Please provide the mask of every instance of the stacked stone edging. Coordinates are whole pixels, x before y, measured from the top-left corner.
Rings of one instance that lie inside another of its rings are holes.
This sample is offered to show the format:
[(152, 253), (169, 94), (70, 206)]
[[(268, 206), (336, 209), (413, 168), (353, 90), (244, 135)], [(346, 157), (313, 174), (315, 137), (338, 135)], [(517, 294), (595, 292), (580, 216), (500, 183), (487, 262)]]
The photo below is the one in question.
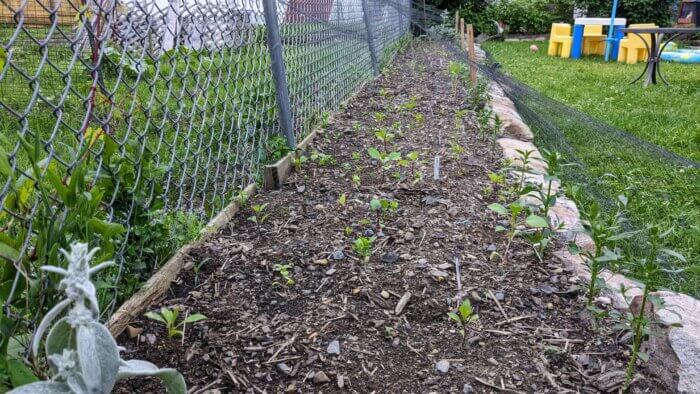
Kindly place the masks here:
[[(663, 298), (667, 308), (655, 314), (666, 327), (662, 330), (663, 337), (650, 339), (647, 344), (647, 352), (650, 356), (650, 368), (670, 387), (675, 387), (678, 393), (700, 393), (700, 301), (688, 295), (666, 291), (660, 291), (651, 293)], [(526, 178), (541, 187), (545, 186), (544, 177), (546, 166), (539, 151), (532, 141), (534, 136), (530, 129), (523, 121), (513, 103), (496, 83), (492, 82), (489, 88), (492, 109), (503, 121), (503, 136), (497, 140), (502, 149), (504, 157), (517, 165), (520, 160), (520, 155), (516, 150), (533, 151), (529, 173)], [(558, 230), (558, 237), (567, 242), (574, 241), (581, 249), (590, 250), (594, 247), (593, 239), (583, 232), (578, 209), (573, 201), (563, 196), (558, 196), (556, 203), (550, 210), (549, 217), (555, 225), (562, 224), (562, 228)], [(604, 269), (599, 276), (607, 283), (600, 301), (611, 303), (614, 308), (624, 310), (635, 303), (635, 298), (642, 294), (643, 284)], [(580, 256), (570, 254), (566, 246), (553, 252), (579, 279), (585, 282), (590, 282), (590, 270)], [(485, 59), (485, 53), (477, 47), (477, 59)], [(626, 287), (626, 300), (621, 291), (621, 286)], [(669, 327), (674, 323), (681, 323), (683, 327)]]

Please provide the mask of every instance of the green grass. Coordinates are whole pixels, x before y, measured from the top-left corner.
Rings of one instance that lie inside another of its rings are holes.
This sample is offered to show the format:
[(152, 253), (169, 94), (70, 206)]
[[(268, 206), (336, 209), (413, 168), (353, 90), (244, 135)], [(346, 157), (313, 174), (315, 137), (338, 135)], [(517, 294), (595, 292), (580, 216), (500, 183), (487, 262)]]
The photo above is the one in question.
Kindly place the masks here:
[[(535, 133), (538, 146), (561, 151), (572, 161), (578, 162), (581, 166), (567, 168), (565, 180), (583, 184), (590, 199), (609, 206), (618, 194), (625, 192), (632, 195), (628, 218), (635, 228), (643, 228), (650, 223), (674, 230), (666, 246), (683, 253), (691, 265), (700, 262), (700, 171), (673, 162), (629, 138), (601, 130), (596, 124), (586, 121), (586, 115), (576, 116), (534, 95), (521, 94), (518, 99), (519, 108)], [(599, 57), (574, 60), (546, 56), (546, 43), (538, 42), (539, 51), (533, 53), (528, 49), (532, 42), (490, 42), (483, 46), (502, 66), (504, 72), (547, 96), (611, 125), (691, 160), (700, 160), (700, 65), (662, 63), (662, 69), (673, 86), (658, 85), (644, 88), (638, 83), (634, 85), (629, 84), (643, 69), (643, 64), (631, 65), (604, 62)], [(659, 279), (662, 286), (696, 295), (700, 294), (700, 276), (668, 275)], [(630, 252), (638, 254), (643, 239), (639, 238)]]
[[(601, 57), (586, 57), (580, 60), (565, 59), (547, 56), (547, 42), (488, 42), (483, 47), (500, 63), (506, 73), (553, 98), (568, 104), (616, 127), (629, 132), (680, 155), (700, 161), (700, 65), (663, 62), (661, 66), (662, 71), (672, 86), (661, 84), (644, 88), (640, 83), (630, 84), (643, 70), (644, 64), (629, 65), (615, 62), (604, 62)], [(539, 45), (539, 52), (532, 52), (528, 49), (531, 44)]]

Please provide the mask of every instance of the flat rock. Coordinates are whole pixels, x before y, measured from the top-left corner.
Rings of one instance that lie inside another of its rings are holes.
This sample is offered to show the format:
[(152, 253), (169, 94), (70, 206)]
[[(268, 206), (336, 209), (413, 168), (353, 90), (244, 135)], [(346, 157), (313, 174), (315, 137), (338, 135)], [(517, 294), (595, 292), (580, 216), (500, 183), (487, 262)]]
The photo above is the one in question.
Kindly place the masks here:
[(450, 362), (446, 360), (439, 360), (435, 365), (435, 370), (441, 373), (446, 373), (449, 371), (450, 367)]
[(340, 353), (340, 345), (338, 340), (333, 340), (328, 344), (327, 349), (327, 353), (330, 354), (334, 354), (339, 355)]

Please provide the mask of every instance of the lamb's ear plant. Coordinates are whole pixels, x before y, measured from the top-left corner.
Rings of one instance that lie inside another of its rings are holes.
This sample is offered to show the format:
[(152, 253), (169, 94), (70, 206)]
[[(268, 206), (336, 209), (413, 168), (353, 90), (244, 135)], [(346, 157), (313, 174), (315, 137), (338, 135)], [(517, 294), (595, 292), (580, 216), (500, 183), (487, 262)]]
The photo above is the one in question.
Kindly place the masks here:
[[(187, 390), (185, 382), (181, 374), (174, 369), (161, 369), (147, 361), (137, 360), (122, 360), (119, 354), (119, 348), (108, 329), (97, 321), (100, 313), (96, 293), (96, 288), (90, 279), (91, 275), (107, 267), (112, 266), (113, 262), (104, 262), (90, 268), (90, 262), (99, 249), (88, 250), (88, 245), (83, 243), (73, 243), (70, 252), (60, 250), (69, 262), (66, 269), (55, 266), (42, 266), (42, 270), (62, 277), (58, 287), (65, 294), (65, 298), (48, 311), (36, 330), (32, 342), (32, 354), (37, 361), (39, 349), (44, 334), (48, 331), (44, 346), (45, 355), (50, 367), (51, 379), (27, 384), (12, 390), (12, 394), (110, 393), (118, 380), (131, 377), (144, 376), (153, 376), (162, 379), (168, 393), (186, 394)], [(53, 323), (64, 310), (69, 308), (68, 313)]]
[(447, 314), (449, 318), (456, 322), (460, 328), (460, 332), (462, 336), (462, 346), (466, 337), (466, 330), (468, 327), (468, 325), (478, 320), (479, 316), (476, 314), (474, 312), (469, 299), (465, 299), (458, 308), (456, 312), (450, 312)]

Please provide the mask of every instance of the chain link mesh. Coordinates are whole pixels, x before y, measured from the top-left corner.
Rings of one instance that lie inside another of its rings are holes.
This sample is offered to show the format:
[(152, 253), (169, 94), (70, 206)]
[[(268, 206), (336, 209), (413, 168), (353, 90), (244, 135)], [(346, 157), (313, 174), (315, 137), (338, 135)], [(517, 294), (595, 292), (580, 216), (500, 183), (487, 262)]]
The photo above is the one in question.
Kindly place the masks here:
[[(2, 263), (0, 286), (4, 317), (12, 321), (12, 330), (31, 330), (33, 322), (55, 301), (54, 282), (38, 270), (42, 264), (60, 265), (59, 248), (67, 248), (72, 241), (83, 241), (102, 248), (99, 260), (113, 259), (119, 264), (97, 281), (106, 314), (139, 287), (177, 247), (195, 235), (205, 221), (223, 209), (247, 185), (259, 178), (261, 164), (273, 159), (271, 139), (281, 131), (262, 0), (147, 0), (0, 0), (0, 259)], [(277, 0), (277, 11), (295, 135), (303, 138), (325, 114), (335, 109), (373, 75), (369, 38), (373, 39), (380, 58), (387, 63), (408, 35), (411, 17), (399, 12), (397, 5), (410, 9), (410, 1), (394, 3), (367, 0), (371, 32), (365, 23), (362, 0)]]

